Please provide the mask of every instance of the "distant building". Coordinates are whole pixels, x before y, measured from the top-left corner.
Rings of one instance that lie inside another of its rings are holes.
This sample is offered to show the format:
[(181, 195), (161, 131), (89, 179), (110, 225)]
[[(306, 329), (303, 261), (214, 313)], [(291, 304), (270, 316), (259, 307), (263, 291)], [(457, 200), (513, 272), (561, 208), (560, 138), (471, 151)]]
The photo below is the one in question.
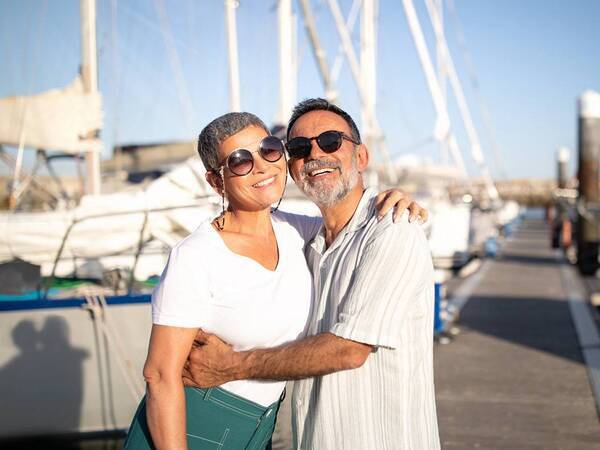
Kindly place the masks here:
[(121, 173), (126, 173), (128, 182), (139, 182), (146, 178), (155, 178), (166, 172), (174, 165), (180, 163), (197, 154), (195, 141), (189, 141), (185, 142), (173, 142), (142, 144), (134, 144), (115, 146), (113, 149), (113, 158), (102, 161), (102, 173), (109, 176)]

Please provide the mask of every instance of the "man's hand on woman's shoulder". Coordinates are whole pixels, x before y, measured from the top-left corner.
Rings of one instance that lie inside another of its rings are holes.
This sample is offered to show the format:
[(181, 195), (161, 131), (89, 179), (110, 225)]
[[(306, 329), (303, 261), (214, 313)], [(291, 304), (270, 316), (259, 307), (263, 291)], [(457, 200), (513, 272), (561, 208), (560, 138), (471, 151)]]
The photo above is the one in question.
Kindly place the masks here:
[(428, 219), (428, 211), (412, 199), (411, 195), (399, 189), (390, 189), (377, 194), (375, 206), (377, 210), (378, 219), (382, 219), (392, 208), (394, 209), (393, 220), (395, 223), (401, 216), (408, 208), (409, 214), (409, 222), (412, 222), (417, 219), (422, 223), (426, 222)]

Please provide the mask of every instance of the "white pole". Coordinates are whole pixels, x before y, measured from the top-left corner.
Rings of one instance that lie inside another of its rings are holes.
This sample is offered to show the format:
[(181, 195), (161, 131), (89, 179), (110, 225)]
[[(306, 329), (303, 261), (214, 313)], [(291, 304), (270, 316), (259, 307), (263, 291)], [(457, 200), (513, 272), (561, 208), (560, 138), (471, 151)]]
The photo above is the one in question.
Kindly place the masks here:
[[(444, 100), (447, 104), (446, 76), (446, 71), (443, 54), (439, 42), (436, 41), (436, 59), (438, 78)], [(440, 147), (442, 158), (442, 163), (447, 165), (449, 160), (448, 149), (444, 141), (440, 141)], [(435, 5), (438, 11), (442, 26), (442, 33), (444, 32), (443, 13), (444, 5), (443, 0), (435, 0)]]
[[(97, 65), (96, 32), (96, 0), (80, 0), (81, 51), (81, 74), (85, 93), (94, 93), (98, 91)], [(96, 151), (87, 151), (85, 156), (87, 172), (86, 179), (86, 193), (94, 195), (100, 194), (101, 183), (100, 164), (100, 152)], [(97, 131), (91, 132), (88, 137), (92, 138), (97, 136)]]
[(436, 40), (442, 56), (453, 91), (455, 95), (471, 146), (471, 152), (473, 159), (481, 171), (486, 187), (487, 193), (491, 200), (497, 200), (499, 195), (492, 178), (488, 167), (484, 159), (479, 139), (457, 74), (450, 53), (443, 35), (442, 25), (435, 6), (432, 0), (425, 0), (431, 22), (436, 36)]
[[(331, 78), (333, 83), (336, 83), (340, 75), (343, 64), (344, 58), (344, 50), (341, 44), (338, 47), (338, 52), (335, 59), (333, 66), (332, 65)], [(362, 0), (354, 0), (346, 22), (346, 26), (351, 33), (354, 28), (355, 23), (358, 18), (358, 15), (361, 10), (361, 6)]]
[(290, 117), (295, 99), (294, 80), (294, 63), (295, 59), (293, 34), (295, 29), (293, 26), (292, 5), (291, 0), (279, 0), (277, 6), (279, 41), (279, 104), (277, 120), (280, 124), (286, 124)]
[(367, 146), (375, 151), (376, 138), (372, 120), (375, 114), (376, 94), (376, 76), (375, 43), (375, 26), (374, 22), (375, 18), (374, 11), (375, 7), (374, 0), (363, 0), (361, 20), (360, 49), (360, 61), (361, 77), (365, 96), (365, 100), (362, 106), (362, 126)]
[(320, 75), (324, 85), (325, 95), (326, 99), (335, 104), (337, 100), (337, 94), (333, 88), (324, 50), (320, 43), (316, 29), (316, 25), (313, 13), (310, 4), (310, 0), (299, 0), (303, 13), (304, 23), (314, 55), (316, 59)]
[[(445, 60), (442, 49), (440, 43), (436, 41), (436, 60), (438, 72), (438, 77), (440, 84), (441, 90), (445, 101), (447, 101), (446, 84), (446, 75)], [(437, 11), (440, 18), (441, 28), (442, 36), (444, 32), (443, 13), (443, 0), (435, 0), (435, 6)]]
[[(362, 108), (369, 104), (369, 98), (362, 75), (362, 70), (359, 64), (351, 39), (350, 34), (344, 20), (337, 0), (329, 0), (328, 3), (336, 25), (336, 28), (357, 87)], [(390, 182), (395, 185), (397, 179), (396, 172), (392, 166), (387, 148), (381, 144), (378, 149), (382, 155), (385, 168)], [(370, 109), (367, 107), (366, 111), (371, 113), (367, 123), (371, 124), (371, 128), (373, 135), (377, 136), (378, 141), (383, 142), (383, 135), (376, 118), (374, 108)], [(373, 30), (371, 42), (375, 42), (374, 35), (374, 24), (372, 30)], [(370, 15), (374, 22), (374, 8)], [(370, 54), (374, 57), (375, 51)], [(371, 68), (374, 72), (375, 67)]]
[(463, 159), (456, 140), (451, 130), (449, 117), (444, 99), (438, 79), (437, 79), (420, 24), (413, 5), (412, 0), (402, 0), (407, 20), (415, 45), (426, 79), (427, 83), (437, 115), (436, 136), (439, 139), (446, 139), (449, 148), (456, 165), (465, 178), (467, 174)]
[(225, 13), (228, 47), (229, 75), (230, 111), (241, 111), (240, 98), (240, 92), (239, 69), (238, 60), (237, 37), (236, 19), (235, 10), (237, 6), (237, 0), (225, 0)]

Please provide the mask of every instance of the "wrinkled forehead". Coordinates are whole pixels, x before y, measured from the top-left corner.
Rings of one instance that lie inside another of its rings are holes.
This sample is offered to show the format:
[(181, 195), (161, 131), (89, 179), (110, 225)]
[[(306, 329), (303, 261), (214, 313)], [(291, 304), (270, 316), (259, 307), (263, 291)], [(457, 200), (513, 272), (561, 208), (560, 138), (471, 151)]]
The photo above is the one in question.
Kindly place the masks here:
[(351, 135), (350, 127), (342, 117), (335, 113), (330, 111), (317, 110), (315, 111), (311, 111), (299, 117), (294, 124), (290, 132), (289, 137), (290, 139), (301, 136), (304, 137), (314, 137), (325, 131), (334, 130), (343, 132), (349, 135)]

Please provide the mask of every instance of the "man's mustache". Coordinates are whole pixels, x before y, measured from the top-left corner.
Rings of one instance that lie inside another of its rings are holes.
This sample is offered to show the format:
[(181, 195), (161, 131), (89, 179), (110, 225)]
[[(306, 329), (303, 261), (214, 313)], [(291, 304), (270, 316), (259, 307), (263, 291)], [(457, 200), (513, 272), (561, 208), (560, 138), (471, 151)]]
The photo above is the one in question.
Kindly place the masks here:
[(311, 172), (322, 169), (337, 169), (341, 171), (341, 163), (333, 161), (321, 160), (313, 160), (306, 163), (305, 164), (301, 172), (301, 176), (307, 176)]

